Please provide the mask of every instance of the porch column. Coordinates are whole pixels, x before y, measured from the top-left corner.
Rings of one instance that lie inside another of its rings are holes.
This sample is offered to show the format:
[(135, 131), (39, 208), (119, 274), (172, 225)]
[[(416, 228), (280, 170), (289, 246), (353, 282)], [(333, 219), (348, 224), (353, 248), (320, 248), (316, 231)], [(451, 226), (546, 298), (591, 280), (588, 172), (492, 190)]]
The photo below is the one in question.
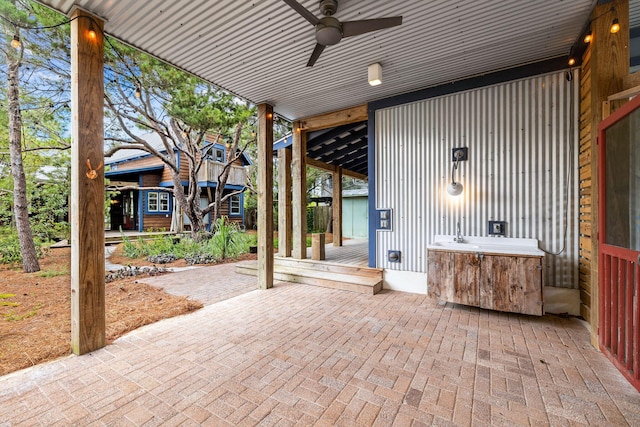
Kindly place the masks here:
[[(71, 13), (71, 135), (72, 140), (71, 185), (71, 340), (72, 350), (77, 356), (105, 346), (105, 265), (104, 222), (104, 145), (103, 140), (104, 94), (103, 71), (104, 43), (102, 31), (103, 21), (81, 10), (77, 9)], [(92, 24), (94, 32), (88, 32)]]
[(292, 162), (291, 175), (292, 173), (292, 198), (293, 220), (293, 258), (300, 259), (306, 259), (306, 232), (307, 228), (306, 215), (306, 133), (301, 131), (301, 121), (295, 121), (293, 125)]
[[(586, 195), (584, 189), (586, 182), (581, 183), (581, 196), (590, 198), (591, 206), (591, 220), (590, 237), (585, 234), (581, 238), (581, 251), (588, 251), (591, 258), (590, 273), (590, 284), (591, 302), (589, 322), (591, 326), (591, 342), (598, 349), (599, 286), (598, 233), (598, 220), (599, 216), (598, 207), (598, 159), (597, 130), (599, 122), (603, 119), (603, 102), (607, 100), (608, 96), (623, 90), (623, 78), (629, 74), (629, 0), (615, 0), (604, 4), (597, 4), (591, 14), (592, 24), (593, 40), (590, 46), (590, 86), (591, 124), (591, 141), (587, 149), (590, 153), (590, 170), (586, 177), (581, 171), (580, 176), (582, 180), (590, 179), (590, 192)], [(610, 33), (610, 26), (614, 18), (618, 19), (622, 29), (616, 34)], [(611, 111), (615, 111), (621, 103), (611, 103)]]
[(273, 218), (273, 106), (266, 104), (259, 104), (258, 109), (258, 208), (257, 226), (258, 234), (258, 288), (265, 290), (273, 287), (274, 245)]
[(293, 227), (292, 218), (292, 195), (291, 184), (292, 186), (291, 171), (292, 155), (291, 148), (283, 148), (278, 151), (279, 168), (278, 171), (278, 219), (279, 223), (278, 230), (279, 256), (284, 257), (291, 257), (292, 253), (292, 231)]
[(333, 246), (341, 247), (343, 243), (342, 240), (342, 168), (337, 166), (335, 172), (332, 173), (333, 201), (332, 199), (333, 219)]

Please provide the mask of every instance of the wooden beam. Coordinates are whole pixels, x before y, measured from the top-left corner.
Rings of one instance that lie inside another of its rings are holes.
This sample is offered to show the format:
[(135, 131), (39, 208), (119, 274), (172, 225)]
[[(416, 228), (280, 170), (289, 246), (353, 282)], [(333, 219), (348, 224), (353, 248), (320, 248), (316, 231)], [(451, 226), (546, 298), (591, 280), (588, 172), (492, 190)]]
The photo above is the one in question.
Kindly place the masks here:
[[(629, 63), (629, 13), (629, 0), (614, 0), (605, 4), (597, 4), (591, 14), (593, 41), (590, 46), (591, 62), (591, 83), (590, 87), (591, 107), (591, 142), (590, 146), (591, 154), (591, 247), (595, 250), (591, 251), (591, 305), (590, 309), (591, 339), (593, 345), (598, 347), (598, 314), (599, 310), (598, 283), (599, 278), (598, 263), (598, 182), (598, 162), (597, 129), (603, 115), (603, 103), (609, 95), (619, 92), (623, 90), (623, 78), (628, 75)], [(622, 30), (614, 34), (610, 33), (609, 28), (610, 24), (614, 18), (618, 19)], [(612, 113), (620, 105), (620, 101), (614, 101), (610, 103)]]
[[(339, 126), (350, 123), (354, 123), (368, 120), (368, 113), (367, 104), (354, 107), (323, 114), (302, 119), (299, 122), (299, 129), (303, 132), (305, 132)], [(297, 129), (294, 125), (294, 131)]]
[(640, 71), (637, 71), (637, 72), (629, 74), (623, 78), (623, 87), (625, 88), (629, 88), (633, 87), (638, 86), (640, 85)]
[(333, 193), (332, 207), (333, 211), (333, 246), (339, 247), (343, 245), (342, 236), (342, 168), (338, 167), (332, 175)]
[(292, 215), (292, 183), (291, 174), (292, 152), (291, 147), (278, 150), (279, 169), (278, 170), (278, 221), (279, 225), (278, 230), (279, 256), (284, 257), (291, 257), (292, 251), (292, 232), (293, 228)]
[[(312, 167), (326, 171), (331, 173), (336, 172), (337, 166), (333, 165), (323, 162), (307, 157), (306, 160), (307, 165)], [(367, 181), (368, 177), (366, 175), (346, 169), (342, 169), (342, 175), (352, 177), (360, 180)]]
[(306, 215), (307, 215), (306, 204), (306, 132), (299, 131), (300, 122), (296, 121), (293, 125), (292, 158), (292, 205), (293, 241), (292, 256), (297, 259), (306, 259), (306, 237), (307, 226)]
[[(71, 188), (71, 346), (73, 353), (81, 355), (105, 346), (105, 276), (104, 211), (104, 123), (104, 87), (103, 76), (104, 40), (102, 35), (103, 21), (77, 8), (71, 15), (71, 137), (72, 141)], [(91, 24), (95, 31), (95, 37), (88, 36)]]
[(638, 85), (614, 94), (608, 96), (607, 99), (608, 101), (623, 100), (628, 100), (628, 99), (637, 95), (640, 93), (640, 85)]
[(266, 104), (258, 104), (258, 138), (257, 143), (258, 147), (258, 206), (257, 210), (258, 252), (258, 288), (264, 290), (273, 288), (274, 257), (273, 184), (273, 106)]

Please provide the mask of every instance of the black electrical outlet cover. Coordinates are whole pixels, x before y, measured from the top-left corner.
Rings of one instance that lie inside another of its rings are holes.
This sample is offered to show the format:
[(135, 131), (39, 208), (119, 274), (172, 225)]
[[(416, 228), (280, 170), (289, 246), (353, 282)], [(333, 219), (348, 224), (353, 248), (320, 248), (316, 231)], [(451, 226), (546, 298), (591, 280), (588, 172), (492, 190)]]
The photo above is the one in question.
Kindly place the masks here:
[(489, 221), (488, 228), (488, 234), (490, 235), (494, 235), (505, 236), (506, 234), (506, 222), (504, 221)]

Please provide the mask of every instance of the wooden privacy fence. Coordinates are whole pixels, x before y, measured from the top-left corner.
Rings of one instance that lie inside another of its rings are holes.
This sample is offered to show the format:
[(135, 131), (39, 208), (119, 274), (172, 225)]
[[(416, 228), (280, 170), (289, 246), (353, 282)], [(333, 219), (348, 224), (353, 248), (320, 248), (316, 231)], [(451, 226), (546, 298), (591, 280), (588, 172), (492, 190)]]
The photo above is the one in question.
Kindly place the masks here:
[(327, 231), (327, 226), (332, 220), (332, 206), (312, 206), (307, 208), (307, 232), (323, 232)]

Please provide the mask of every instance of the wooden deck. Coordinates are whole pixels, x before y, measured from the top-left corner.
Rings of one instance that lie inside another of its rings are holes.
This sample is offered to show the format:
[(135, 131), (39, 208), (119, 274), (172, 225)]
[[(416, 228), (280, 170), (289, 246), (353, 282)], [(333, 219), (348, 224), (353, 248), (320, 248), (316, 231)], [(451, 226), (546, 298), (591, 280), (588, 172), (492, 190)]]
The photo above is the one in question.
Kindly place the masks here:
[[(351, 239), (349, 240), (343, 240), (343, 247), (335, 247), (330, 243), (325, 246), (325, 261), (331, 263), (364, 267), (368, 266), (368, 239)], [(311, 248), (307, 248), (307, 258), (311, 260)], [(314, 261), (321, 263), (324, 261)]]
[[(318, 261), (309, 259), (299, 260), (290, 257), (286, 258), (276, 256), (274, 262), (274, 277), (279, 280), (302, 284), (345, 290), (369, 294), (375, 294), (381, 291), (383, 280), (383, 270), (368, 267), (368, 240), (345, 240), (342, 247), (335, 247), (331, 244), (325, 245), (325, 260)], [(236, 272), (243, 274), (256, 275), (258, 268), (256, 260), (237, 263)], [(311, 248), (307, 248), (307, 256), (311, 259)]]

